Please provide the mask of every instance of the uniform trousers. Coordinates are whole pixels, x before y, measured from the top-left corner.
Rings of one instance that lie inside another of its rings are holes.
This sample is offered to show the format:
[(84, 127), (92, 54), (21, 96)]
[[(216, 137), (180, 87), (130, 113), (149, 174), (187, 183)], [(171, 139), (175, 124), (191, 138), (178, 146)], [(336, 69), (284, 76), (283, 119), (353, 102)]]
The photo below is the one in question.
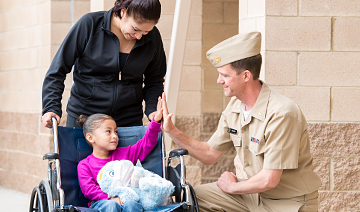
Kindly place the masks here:
[(288, 199), (271, 199), (262, 197), (258, 194), (239, 195), (229, 194), (224, 192), (217, 186), (216, 182), (213, 183), (205, 184), (195, 187), (195, 191), (200, 210), (201, 212), (206, 211), (212, 212), (216, 211), (239, 212), (298, 212), (296, 211), (305, 212), (312, 212), (318, 210), (318, 191), (314, 192), (310, 194)]

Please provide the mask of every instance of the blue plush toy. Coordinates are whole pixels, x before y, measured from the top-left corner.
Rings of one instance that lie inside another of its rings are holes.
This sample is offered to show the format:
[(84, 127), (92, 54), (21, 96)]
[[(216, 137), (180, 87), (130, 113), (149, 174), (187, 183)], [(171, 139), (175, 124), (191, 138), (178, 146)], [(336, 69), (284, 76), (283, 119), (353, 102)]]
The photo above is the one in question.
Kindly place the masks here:
[(103, 191), (111, 197), (119, 196), (123, 202), (130, 200), (134, 200), (140, 202), (144, 209), (144, 210), (148, 210), (158, 206), (165, 205), (168, 203), (170, 195), (174, 190), (173, 184), (169, 181), (141, 167), (136, 166), (134, 167), (131, 161), (125, 160), (119, 161), (112, 161), (106, 164), (99, 172), (97, 177), (97, 181)]

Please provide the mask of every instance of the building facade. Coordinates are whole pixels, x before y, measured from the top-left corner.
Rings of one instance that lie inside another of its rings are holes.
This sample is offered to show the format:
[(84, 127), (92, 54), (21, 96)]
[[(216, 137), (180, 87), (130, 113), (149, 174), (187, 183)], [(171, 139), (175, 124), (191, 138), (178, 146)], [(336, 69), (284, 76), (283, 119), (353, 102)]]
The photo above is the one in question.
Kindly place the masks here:
[[(206, 51), (219, 42), (239, 32), (258, 30), (263, 34), (262, 46), (263, 64), (261, 78), (275, 90), (293, 99), (302, 109), (308, 121), (311, 140), (311, 149), (314, 159), (314, 169), (322, 179), (320, 191), (320, 211), (355, 211), (360, 209), (357, 199), (360, 195), (360, 111), (357, 106), (360, 102), (360, 29), (360, 1), (322, 0), (315, 1), (309, 0), (192, 0), (179, 92), (176, 115), (176, 126), (195, 139), (206, 141), (216, 129), (220, 114), (230, 99), (224, 96), (222, 86), (216, 84), (217, 73), (205, 57)], [(47, 162), (42, 160), (42, 155), (53, 150), (51, 131), (41, 125), (41, 92), (43, 79), (58, 48), (74, 22), (91, 10), (91, 5), (100, 4), (107, 10), (113, 6), (113, 0), (0, 0), (0, 186), (28, 193), (43, 179), (47, 178)], [(241, 175), (241, 164), (234, 164), (235, 151), (230, 151), (213, 166), (204, 166), (194, 159), (187, 157), (187, 179), (194, 185), (216, 181), (223, 171), (228, 170), (236, 172)], [(168, 55), (176, 0), (162, 0), (162, 16), (157, 26), (162, 34), (165, 50)], [(62, 102), (64, 112), (71, 85), (71, 76), (68, 76)], [(64, 125), (66, 118), (65, 113), (60, 124)]]

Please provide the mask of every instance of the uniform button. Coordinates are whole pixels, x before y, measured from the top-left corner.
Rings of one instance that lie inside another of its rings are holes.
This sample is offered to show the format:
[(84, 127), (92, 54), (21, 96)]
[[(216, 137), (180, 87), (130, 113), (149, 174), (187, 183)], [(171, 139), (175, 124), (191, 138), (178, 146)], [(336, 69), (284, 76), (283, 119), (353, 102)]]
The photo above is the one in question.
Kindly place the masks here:
[(247, 162), (243, 165), (248, 166), (249, 166), (249, 163)]
[(249, 149), (249, 148), (246, 144), (245, 149)]

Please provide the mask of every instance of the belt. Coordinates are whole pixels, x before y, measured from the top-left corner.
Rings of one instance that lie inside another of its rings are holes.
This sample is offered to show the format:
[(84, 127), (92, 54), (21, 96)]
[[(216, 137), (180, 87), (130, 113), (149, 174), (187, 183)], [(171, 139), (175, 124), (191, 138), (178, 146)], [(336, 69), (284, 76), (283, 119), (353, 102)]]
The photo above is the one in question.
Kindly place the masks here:
[(295, 200), (302, 201), (306, 201), (312, 199), (318, 198), (319, 195), (317, 189), (315, 192), (307, 194), (300, 196), (290, 198), (290, 199)]

